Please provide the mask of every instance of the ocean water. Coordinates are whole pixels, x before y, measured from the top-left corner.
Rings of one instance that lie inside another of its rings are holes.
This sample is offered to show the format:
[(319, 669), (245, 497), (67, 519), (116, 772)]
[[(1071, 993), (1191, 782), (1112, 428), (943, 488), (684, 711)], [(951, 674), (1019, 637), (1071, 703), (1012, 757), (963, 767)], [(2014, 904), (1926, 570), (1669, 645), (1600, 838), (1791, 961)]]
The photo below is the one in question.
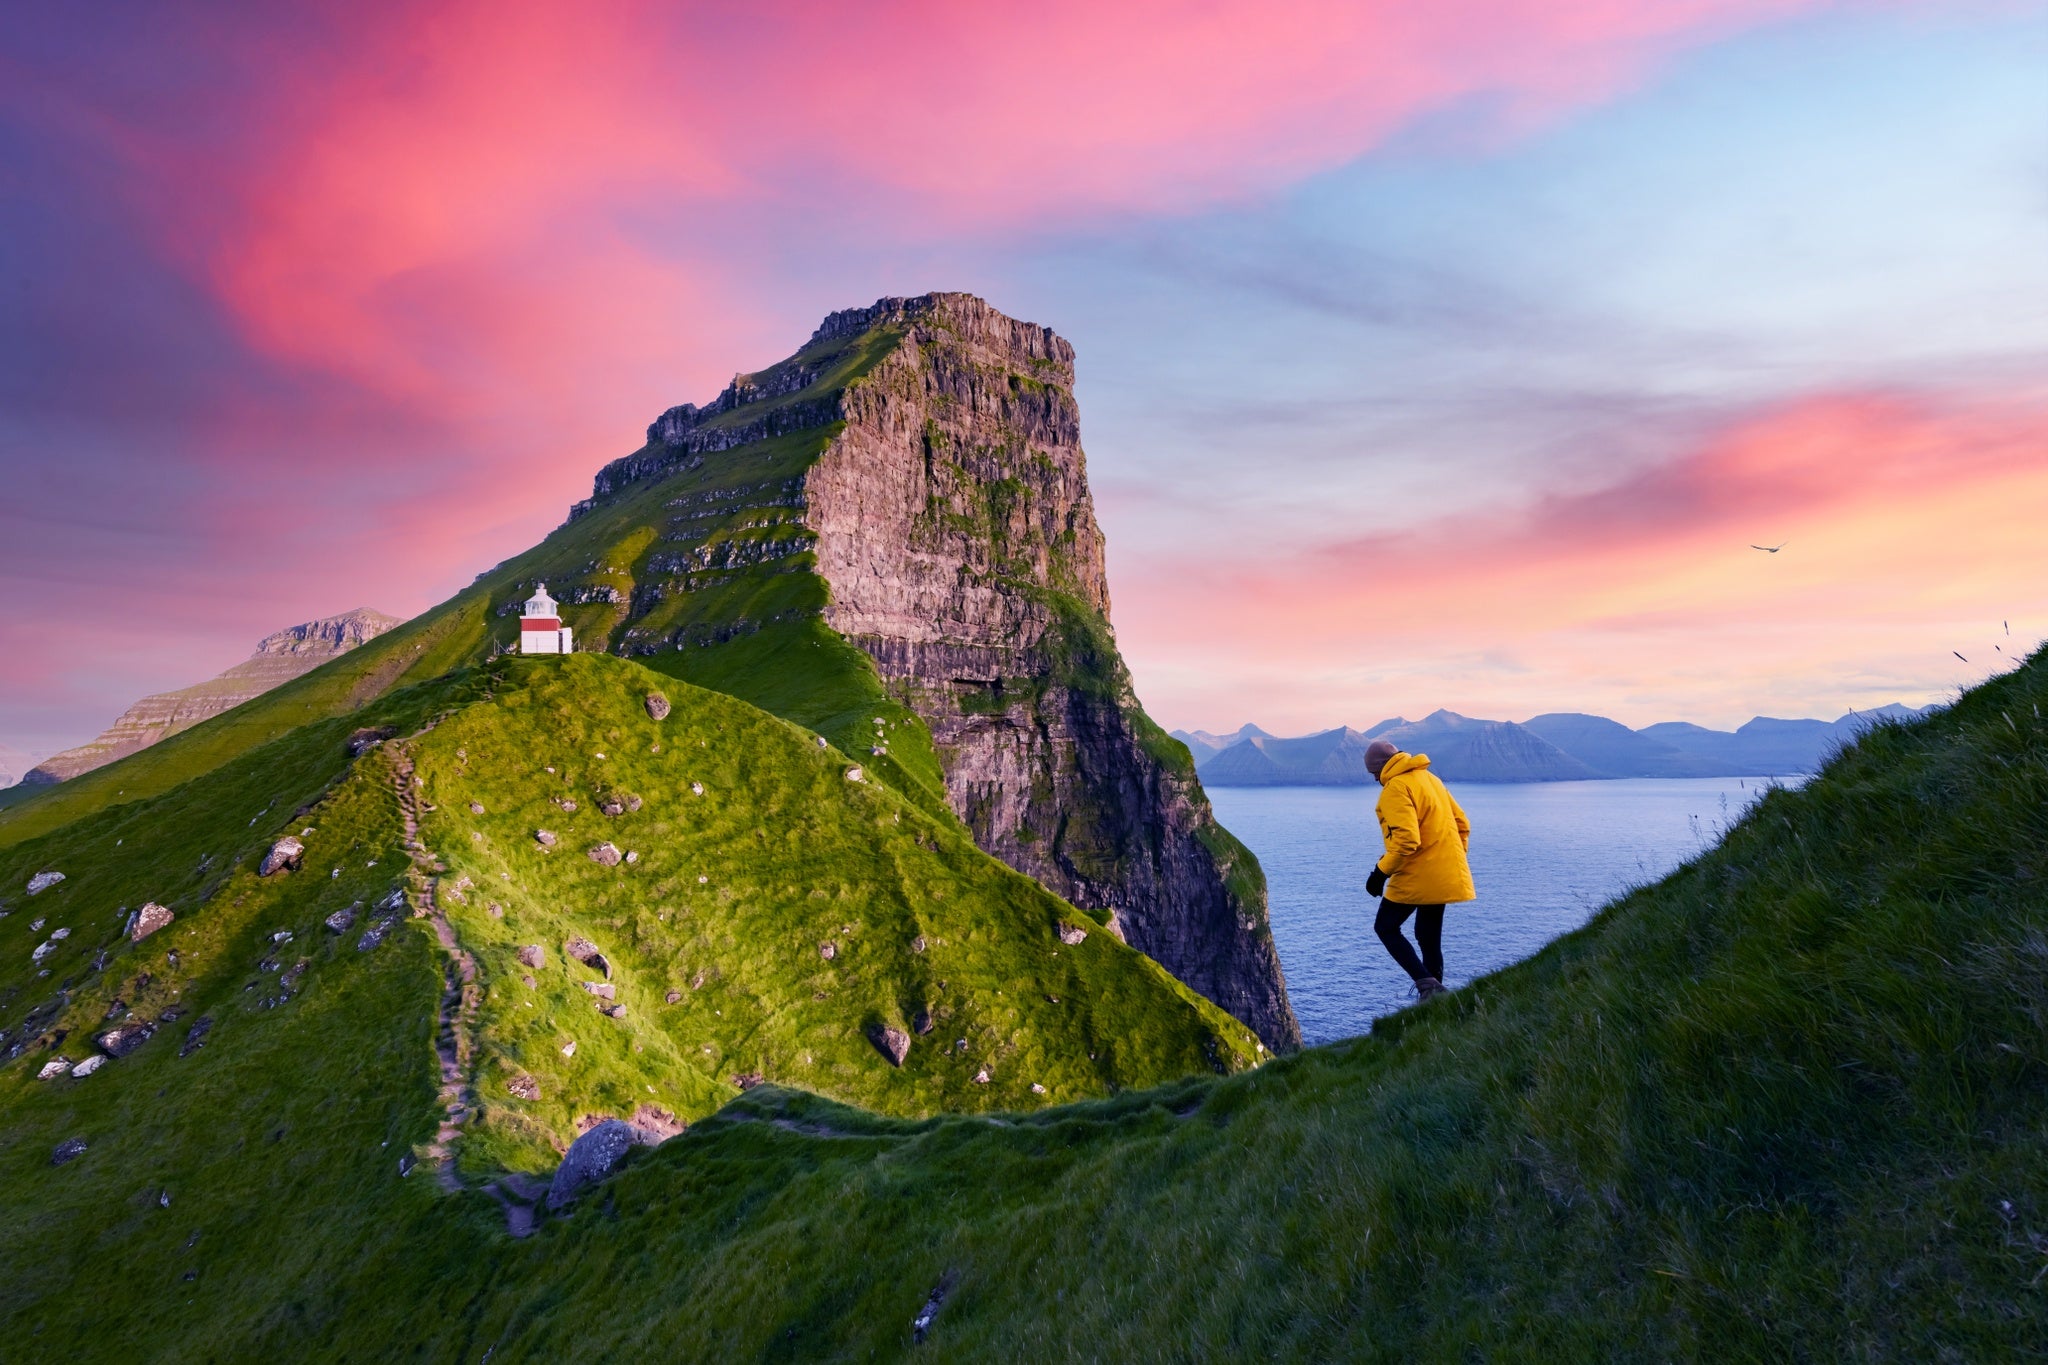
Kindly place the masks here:
[[(1443, 937), (1446, 980), (1453, 987), (1529, 955), (1557, 936), (1583, 925), (1595, 911), (1624, 890), (1657, 879), (1710, 846), (1771, 779), (1725, 779), (1647, 779), (1521, 784), (1458, 784), (1453, 790), (1473, 825), (1470, 855), (1479, 899), (1447, 909)], [(1258, 855), (1268, 877), (1273, 932), (1305, 1040), (1314, 1044), (1368, 1032), (1373, 1018), (1414, 1001), (1412, 985), (1371, 931), (1376, 906), (1363, 887), (1382, 848), (1373, 809), (1379, 788), (1209, 788), (1217, 817)]]

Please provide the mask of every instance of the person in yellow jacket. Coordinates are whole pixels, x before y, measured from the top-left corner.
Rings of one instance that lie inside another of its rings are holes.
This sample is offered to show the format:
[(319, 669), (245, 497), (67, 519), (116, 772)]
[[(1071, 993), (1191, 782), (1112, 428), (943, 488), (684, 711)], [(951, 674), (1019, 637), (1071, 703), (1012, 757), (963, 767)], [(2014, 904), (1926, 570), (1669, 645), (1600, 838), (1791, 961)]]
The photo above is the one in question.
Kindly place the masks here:
[[(1421, 1000), (1444, 993), (1441, 936), (1445, 905), (1475, 899), (1476, 893), (1468, 861), (1470, 826), (1465, 813), (1440, 779), (1429, 770), (1429, 757), (1404, 753), (1388, 740), (1374, 739), (1365, 752), (1365, 765), (1382, 787), (1376, 809), (1385, 849), (1367, 881), (1368, 894), (1381, 898), (1373, 928), (1389, 953), (1415, 982)], [(1415, 917), (1415, 935), (1421, 954), (1405, 938), (1401, 929), (1411, 914)]]

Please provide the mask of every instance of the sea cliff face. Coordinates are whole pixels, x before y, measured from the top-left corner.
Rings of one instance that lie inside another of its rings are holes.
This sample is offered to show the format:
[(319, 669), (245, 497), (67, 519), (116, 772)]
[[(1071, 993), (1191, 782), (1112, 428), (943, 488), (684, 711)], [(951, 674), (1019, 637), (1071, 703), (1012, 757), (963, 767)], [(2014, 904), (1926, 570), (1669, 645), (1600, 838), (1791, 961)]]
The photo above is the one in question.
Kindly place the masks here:
[(982, 847), (1082, 906), (1111, 909), (1128, 940), (1281, 1048), (1300, 1042), (1267, 923), (1264, 880), (1251, 856), (1218, 826), (1183, 747), (1159, 731), (1140, 709), (1111, 631), (1103, 542), (1088, 490), (1070, 345), (1047, 329), (1012, 319), (967, 295), (885, 300), (826, 320), (819, 337), (900, 330), (900, 340), (842, 400), (844, 427), (806, 477), (806, 523), (816, 534), (817, 567), (833, 590), (827, 622), (863, 648), (930, 727), (944, 762), (949, 798)]
[[(822, 429), (821, 449), (797, 480), (773, 489), (775, 510), (805, 528), (806, 544), (773, 544), (776, 556), (806, 549), (829, 591), (825, 622), (871, 657), (887, 686), (928, 725), (939, 752), (949, 802), (983, 848), (1080, 906), (1111, 911), (1118, 931), (1175, 975), (1252, 1027), (1272, 1049), (1300, 1043), (1268, 924), (1264, 880), (1254, 858), (1216, 822), (1186, 749), (1157, 728), (1139, 707), (1111, 629), (1102, 533), (1095, 519), (1080, 436), (1072, 346), (1046, 328), (1015, 320), (967, 294), (929, 294), (831, 314), (797, 355), (758, 374), (738, 376), (712, 404), (671, 407), (649, 429), (647, 446), (599, 472), (592, 497), (571, 518), (630, 487), (759, 442)], [(626, 612), (615, 648), (690, 647), (691, 639), (650, 640)]]

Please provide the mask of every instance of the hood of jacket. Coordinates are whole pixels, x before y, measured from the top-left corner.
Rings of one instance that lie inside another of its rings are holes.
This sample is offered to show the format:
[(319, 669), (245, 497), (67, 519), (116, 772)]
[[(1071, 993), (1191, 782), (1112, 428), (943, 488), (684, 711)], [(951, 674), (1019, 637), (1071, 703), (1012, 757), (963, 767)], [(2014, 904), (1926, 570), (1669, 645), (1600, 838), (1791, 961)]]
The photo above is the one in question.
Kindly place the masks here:
[(1430, 765), (1430, 758), (1425, 754), (1411, 754), (1404, 752), (1398, 752), (1383, 765), (1377, 779), (1383, 786), (1392, 778), (1408, 772), (1427, 770)]

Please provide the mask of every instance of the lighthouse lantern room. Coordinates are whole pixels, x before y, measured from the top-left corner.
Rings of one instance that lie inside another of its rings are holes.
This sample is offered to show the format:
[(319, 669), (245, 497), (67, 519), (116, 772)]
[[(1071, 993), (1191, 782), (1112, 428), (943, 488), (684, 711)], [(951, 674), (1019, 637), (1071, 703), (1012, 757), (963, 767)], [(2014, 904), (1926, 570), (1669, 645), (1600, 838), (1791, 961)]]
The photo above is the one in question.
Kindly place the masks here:
[(521, 625), (520, 650), (521, 654), (566, 654), (572, 652), (572, 630), (560, 621), (557, 603), (548, 595), (544, 583), (525, 604)]

